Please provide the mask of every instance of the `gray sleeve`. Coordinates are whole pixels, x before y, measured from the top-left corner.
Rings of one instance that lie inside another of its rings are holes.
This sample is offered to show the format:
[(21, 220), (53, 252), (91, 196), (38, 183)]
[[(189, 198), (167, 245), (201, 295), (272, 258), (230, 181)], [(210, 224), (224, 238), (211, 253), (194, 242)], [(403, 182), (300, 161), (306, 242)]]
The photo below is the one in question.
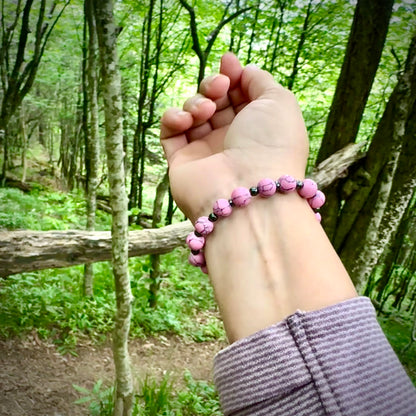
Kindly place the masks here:
[(283, 321), (234, 343), (216, 355), (214, 365), (214, 378), (225, 415), (241, 416), (246, 415), (318, 416), (322, 415), (341, 416), (416, 416), (416, 391), (384, 335), (376, 319), (375, 312), (370, 300), (364, 297), (357, 297), (317, 311), (305, 312), (298, 311)]

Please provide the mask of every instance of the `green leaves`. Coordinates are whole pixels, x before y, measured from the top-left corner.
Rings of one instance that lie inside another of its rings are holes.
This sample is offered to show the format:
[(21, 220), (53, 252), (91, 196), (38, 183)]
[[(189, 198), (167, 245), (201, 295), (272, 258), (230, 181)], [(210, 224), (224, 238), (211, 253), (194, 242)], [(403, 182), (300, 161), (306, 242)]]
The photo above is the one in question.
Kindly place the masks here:
[[(208, 416), (218, 416), (222, 415), (219, 403), (218, 395), (213, 384), (208, 382), (195, 380), (189, 371), (185, 371), (184, 376), (185, 387), (180, 389), (175, 388), (173, 377), (167, 373), (159, 380), (147, 374), (142, 381), (138, 383), (139, 387), (135, 395), (133, 410), (133, 416)], [(80, 393), (81, 397), (73, 403), (81, 405), (89, 404), (89, 411), (91, 416), (111, 416), (114, 406), (114, 387), (103, 388), (102, 384), (102, 380), (98, 380), (91, 390), (73, 383), (73, 388)]]
[(113, 409), (114, 405), (113, 398), (114, 392), (114, 388), (112, 387), (102, 390), (102, 381), (100, 378), (95, 384), (91, 390), (75, 384), (73, 384), (73, 388), (77, 391), (82, 394), (82, 397), (74, 402), (74, 403), (79, 405), (89, 403), (89, 411), (90, 416), (111, 416)]

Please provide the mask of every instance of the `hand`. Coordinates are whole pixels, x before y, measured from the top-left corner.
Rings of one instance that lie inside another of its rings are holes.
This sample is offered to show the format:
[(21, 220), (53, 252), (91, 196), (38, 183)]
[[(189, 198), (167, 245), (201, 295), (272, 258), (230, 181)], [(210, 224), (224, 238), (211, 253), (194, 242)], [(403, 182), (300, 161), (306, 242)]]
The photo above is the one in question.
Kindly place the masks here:
[(237, 58), (232, 53), (227, 53), (221, 59), (220, 74), (206, 78), (202, 81), (199, 93), (185, 102), (182, 110), (172, 108), (165, 112), (161, 121), (161, 140), (169, 166), (169, 172), (172, 194), (180, 209), (194, 222), (199, 216), (209, 214), (213, 203), (219, 198), (229, 198), (232, 190), (238, 186), (250, 187), (266, 176), (276, 180), (281, 174), (289, 174), (301, 180), (305, 171), (308, 153), (308, 143), (306, 130), (299, 106), (293, 94), (274, 81), (273, 77), (267, 72), (249, 65), (243, 69)]

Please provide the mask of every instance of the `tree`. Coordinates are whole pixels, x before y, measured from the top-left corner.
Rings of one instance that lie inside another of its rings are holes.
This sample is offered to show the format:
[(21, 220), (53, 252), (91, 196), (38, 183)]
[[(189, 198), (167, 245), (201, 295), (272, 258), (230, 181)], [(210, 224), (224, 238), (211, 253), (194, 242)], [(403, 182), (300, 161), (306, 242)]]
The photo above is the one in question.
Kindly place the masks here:
[[(10, 7), (12, 3), (6, 4), (1, 0), (1, 38), (0, 61), (1, 94), (0, 125), (0, 140), (3, 144), (3, 164), (1, 177), (5, 180), (9, 156), (8, 152), (9, 142), (7, 132), (8, 125), (11, 118), (16, 112), (25, 97), (32, 87), (48, 40), (54, 27), (68, 4), (70, 0), (66, 0), (60, 10), (54, 15), (57, 5), (57, 1), (49, 2), (49, 10), (47, 11), (47, 0), (41, 0), (39, 4), (33, 4), (33, 0), (28, 0), (23, 4), (20, 0), (15, 3), (15, 8)], [(13, 37), (18, 36), (17, 50), (14, 46), (15, 42)], [(6, 17), (10, 18), (9, 24), (6, 21)], [(18, 30), (20, 17), (22, 19)], [(37, 17), (32, 17), (35, 13)]]
[[(276, 0), (274, 7), (274, 11), (271, 29), (269, 35), (267, 46), (267, 50), (272, 50), (272, 54), (269, 61), (269, 56), (267, 53), (264, 66), (269, 72), (273, 73), (275, 69), (276, 61), (278, 54), (278, 49), (280, 45), (280, 38), (283, 26), (283, 22), (285, 10), (291, 4), (291, 0)], [(277, 20), (277, 12), (279, 12), (279, 17)]]
[[(334, 238), (334, 244), (351, 275), (354, 282), (358, 285), (363, 283), (381, 255), (385, 244), (389, 243), (391, 234), (395, 233), (414, 190), (416, 178), (415, 165), (411, 155), (414, 150), (414, 105), (416, 94), (416, 34), (411, 41), (404, 71), (400, 76), (397, 84), (391, 95), (381, 120), (375, 133), (366, 156), (360, 165), (344, 186), (344, 196), (345, 202), (342, 208)], [(360, 229), (360, 233), (353, 232)]]
[(105, 113), (106, 147), (110, 193), (110, 203), (112, 211), (112, 261), (116, 292), (117, 307), (113, 340), (113, 351), (116, 370), (116, 383), (114, 416), (130, 416), (132, 412), (133, 398), (133, 387), (128, 348), (128, 337), (130, 325), (132, 298), (128, 268), (128, 232), (127, 201), (123, 160), (123, 128), (121, 84), (120, 75), (118, 67), (117, 42), (118, 31), (114, 21), (112, 0), (94, 0), (94, 11), (97, 28), (101, 67), (102, 87)]
[[(147, 147), (147, 135), (149, 130), (155, 123), (155, 110), (159, 98), (177, 70), (182, 67), (181, 62), (187, 41), (187, 35), (178, 46), (173, 55), (169, 56), (166, 50), (168, 43), (172, 41), (170, 37), (172, 28), (178, 17), (177, 13), (166, 13), (166, 5), (164, 0), (159, 0), (159, 7), (157, 19), (154, 19), (154, 9), (157, 2), (154, 0), (150, 0), (149, 7), (143, 22), (141, 34), (141, 54), (139, 76), (139, 92), (137, 102), (137, 119), (133, 137), (133, 143), (131, 179), (129, 198), (129, 209), (138, 207), (139, 213), (142, 209), (143, 197), (143, 185), (145, 174), (145, 163)], [(161, 68), (162, 59), (171, 59), (169, 67)], [(136, 218), (140, 224), (140, 213)]]
[[(161, 279), (160, 274), (160, 254), (151, 254), (150, 257), (151, 268), (150, 269), (150, 278), (151, 280), (149, 288), (149, 304), (151, 307), (155, 307), (157, 303), (157, 294), (159, 290), (160, 286)], [(162, 216), (163, 199), (168, 191), (169, 185), (169, 179), (168, 172), (167, 170), (161, 181), (158, 185), (156, 190), (156, 194), (154, 202), (153, 214), (152, 221), (152, 228), (157, 228), (161, 222)]]
[[(87, 94), (83, 96), (87, 102), (83, 104), (89, 110), (90, 120), (89, 128), (86, 129), (85, 140), (86, 189), (87, 209), (87, 230), (92, 232), (95, 228), (95, 218), (97, 202), (97, 192), (99, 177), (100, 149), (98, 108), (97, 85), (96, 50), (97, 46), (96, 31), (96, 26), (93, 8), (92, 0), (85, 0), (85, 16), (88, 27), (88, 62), (87, 71), (88, 75), (87, 90)], [(93, 296), (93, 264), (87, 263), (84, 270), (84, 294), (87, 296)]]
[[(299, 37), (299, 41), (296, 50), (293, 62), (293, 65), (291, 73), (288, 78), (287, 88), (291, 90), (293, 89), (295, 82), (299, 69), (299, 62), (300, 56), (306, 40), (309, 29), (311, 16), (313, 15), (312, 4), (312, 0), (309, 0), (301, 32)], [(319, 1), (315, 8), (319, 8), (321, 4)]]
[(190, 28), (192, 39), (192, 47), (199, 60), (199, 68), (197, 81), (198, 87), (204, 77), (206, 65), (208, 60), (209, 55), (215, 42), (223, 27), (237, 17), (250, 9), (250, 7), (239, 9), (227, 17), (228, 12), (233, 0), (230, 0), (226, 5), (222, 14), (222, 16), (219, 22), (206, 38), (208, 42), (203, 50), (199, 36), (198, 25), (196, 18), (195, 9), (185, 0), (179, 0), (182, 6), (188, 11), (190, 18)]
[[(317, 164), (347, 144), (355, 141), (366, 104), (380, 60), (387, 33), (394, 0), (359, 0), (356, 8), (344, 60), (331, 107), (327, 120), (324, 134), (317, 158)], [(339, 192), (335, 183), (333, 188), (328, 190), (328, 204), (323, 210), (323, 224), (328, 235), (332, 238), (336, 227), (339, 208), (341, 202), (339, 198)]]

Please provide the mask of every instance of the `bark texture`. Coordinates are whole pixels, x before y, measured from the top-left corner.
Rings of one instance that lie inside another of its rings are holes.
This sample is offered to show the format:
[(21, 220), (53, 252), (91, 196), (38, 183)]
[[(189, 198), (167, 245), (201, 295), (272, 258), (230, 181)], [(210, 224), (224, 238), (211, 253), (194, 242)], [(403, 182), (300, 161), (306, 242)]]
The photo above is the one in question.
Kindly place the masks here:
[(105, 113), (106, 149), (110, 190), (110, 204), (112, 211), (112, 261), (116, 292), (117, 309), (115, 319), (115, 325), (113, 337), (113, 352), (116, 371), (116, 385), (114, 411), (114, 416), (128, 416), (132, 415), (133, 395), (133, 386), (128, 347), (128, 337), (130, 326), (132, 298), (128, 268), (128, 229), (127, 200), (125, 184), (123, 141), (123, 129), (121, 80), (118, 66), (117, 43), (117, 37), (118, 31), (115, 25), (113, 13), (113, 4), (111, 0), (94, 0), (94, 7), (101, 64), (102, 86)]
[(334, 240), (335, 245), (354, 282), (359, 285), (364, 281), (382, 253), (385, 244), (389, 243), (391, 235), (395, 233), (413, 192), (415, 186), (414, 151), (414, 120), (415, 114), (414, 107), (416, 92), (416, 36), (414, 36), (410, 45), (405, 68), (390, 98), (384, 113), (363, 163), (351, 179), (351, 183), (355, 184), (355, 190), (345, 203)]
[[(88, 61), (87, 72), (88, 86), (87, 91), (90, 122), (87, 132), (85, 159), (87, 167), (86, 189), (87, 193), (86, 197), (87, 205), (87, 231), (94, 231), (97, 203), (97, 190), (99, 182), (99, 174), (100, 152), (99, 129), (98, 103), (97, 92), (97, 76), (96, 53), (97, 43), (95, 17), (94, 17), (92, 0), (85, 0), (85, 13), (88, 26), (89, 41), (88, 44)], [(92, 263), (86, 263), (84, 271), (84, 294), (87, 296), (93, 296), (93, 282), (94, 272)]]
[[(319, 163), (341, 148), (355, 141), (366, 104), (380, 60), (388, 28), (394, 0), (358, 0), (356, 8), (343, 64), (327, 121), (323, 138), (316, 162)], [(335, 232), (341, 201), (339, 197), (340, 190), (336, 189), (338, 184), (334, 185), (328, 192), (328, 204), (323, 210), (323, 225), (331, 240)]]
[[(111, 233), (106, 231), (97, 231), (93, 232), (74, 230), (70, 231), (0, 231), (0, 277), (5, 277), (14, 274), (49, 268), (62, 268), (92, 262), (106, 261), (111, 260)], [(128, 257), (135, 257), (149, 254), (166, 253), (171, 251), (177, 247), (185, 245), (185, 238), (192, 229), (191, 223), (188, 221), (168, 226), (158, 229), (150, 229), (130, 232), (128, 236)]]

